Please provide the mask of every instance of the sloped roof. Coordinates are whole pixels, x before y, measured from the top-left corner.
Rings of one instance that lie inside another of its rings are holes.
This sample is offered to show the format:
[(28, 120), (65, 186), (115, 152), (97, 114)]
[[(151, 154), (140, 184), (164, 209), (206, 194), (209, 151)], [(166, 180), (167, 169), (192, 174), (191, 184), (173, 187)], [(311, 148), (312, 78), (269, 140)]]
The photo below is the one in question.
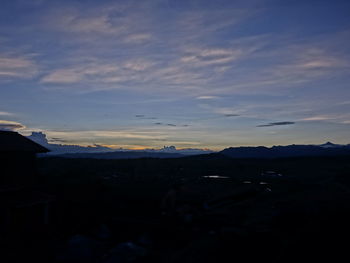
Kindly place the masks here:
[(0, 152), (25, 152), (44, 153), (49, 151), (49, 150), (42, 146), (23, 136), (16, 132), (10, 131), (0, 131)]

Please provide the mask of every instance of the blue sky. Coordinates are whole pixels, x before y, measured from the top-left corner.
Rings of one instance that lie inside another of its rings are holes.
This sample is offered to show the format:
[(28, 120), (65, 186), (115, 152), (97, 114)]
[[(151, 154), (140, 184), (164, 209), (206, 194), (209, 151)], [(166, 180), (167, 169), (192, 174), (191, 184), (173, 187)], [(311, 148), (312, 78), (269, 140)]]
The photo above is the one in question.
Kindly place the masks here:
[(95, 1), (1, 0), (0, 7), (0, 128), (16, 130), (25, 135), (33, 131), (44, 131), (52, 142), (86, 145), (100, 144), (126, 148), (158, 148), (164, 145), (174, 145), (180, 148), (202, 148), (221, 149), (229, 146), (248, 145), (282, 145), (294, 143), (321, 143), (329, 140), (338, 143), (350, 143), (350, 2), (313, 0), (295, 1), (250, 0), (242, 1), (178, 1), (153, 0), (147, 1)]

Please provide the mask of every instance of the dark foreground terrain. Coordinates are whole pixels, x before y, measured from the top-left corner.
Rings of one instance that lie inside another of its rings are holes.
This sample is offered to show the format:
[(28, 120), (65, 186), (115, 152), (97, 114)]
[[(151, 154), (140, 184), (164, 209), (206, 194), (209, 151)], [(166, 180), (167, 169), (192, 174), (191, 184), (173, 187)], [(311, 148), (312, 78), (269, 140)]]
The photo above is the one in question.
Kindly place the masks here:
[(2, 256), (9, 262), (32, 259), (36, 262), (97, 262), (101, 263), (124, 262), (285, 262), (328, 260), (339, 263), (348, 253), (348, 244), (350, 216), (350, 157), (323, 157), (268, 159), (232, 159), (217, 154), (171, 159), (100, 160), (88, 159), (39, 158), (38, 169), (41, 176), (36, 190), (52, 195), (55, 200), (50, 208), (50, 222), (46, 229), (38, 231), (34, 228), (1, 244), (3, 249)]

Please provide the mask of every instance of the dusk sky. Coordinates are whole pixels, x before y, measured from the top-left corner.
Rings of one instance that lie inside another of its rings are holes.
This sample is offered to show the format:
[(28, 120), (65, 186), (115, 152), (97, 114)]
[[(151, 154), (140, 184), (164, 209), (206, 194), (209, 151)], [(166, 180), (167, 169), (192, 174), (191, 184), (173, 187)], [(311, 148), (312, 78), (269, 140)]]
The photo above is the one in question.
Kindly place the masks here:
[(9, 0), (0, 0), (0, 129), (15, 130), (27, 136), (32, 131), (43, 131), (53, 143), (88, 145), (100, 144), (118, 148), (159, 148), (165, 145), (174, 145), (179, 148), (207, 148), (218, 150), (231, 146), (254, 145), (319, 144), (328, 141), (345, 144), (350, 143), (350, 1), (330, 0), (253, 0), (237, 1), (187, 0), (101, 1)]

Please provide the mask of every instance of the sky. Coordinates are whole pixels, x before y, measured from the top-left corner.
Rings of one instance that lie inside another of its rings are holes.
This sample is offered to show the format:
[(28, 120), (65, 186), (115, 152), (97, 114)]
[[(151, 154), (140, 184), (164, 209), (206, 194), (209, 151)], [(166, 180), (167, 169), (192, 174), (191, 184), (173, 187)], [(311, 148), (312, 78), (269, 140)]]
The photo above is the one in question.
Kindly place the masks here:
[(207, 148), (218, 150), (232, 146), (316, 144), (328, 141), (345, 144), (350, 142), (350, 0), (244, 0), (184, 0), (105, 1), (73, 0), (0, 0), (0, 129), (14, 130), (26, 135), (34, 131), (43, 131), (52, 143), (88, 145), (98, 144), (118, 148), (143, 149), (174, 145), (179, 148)]

